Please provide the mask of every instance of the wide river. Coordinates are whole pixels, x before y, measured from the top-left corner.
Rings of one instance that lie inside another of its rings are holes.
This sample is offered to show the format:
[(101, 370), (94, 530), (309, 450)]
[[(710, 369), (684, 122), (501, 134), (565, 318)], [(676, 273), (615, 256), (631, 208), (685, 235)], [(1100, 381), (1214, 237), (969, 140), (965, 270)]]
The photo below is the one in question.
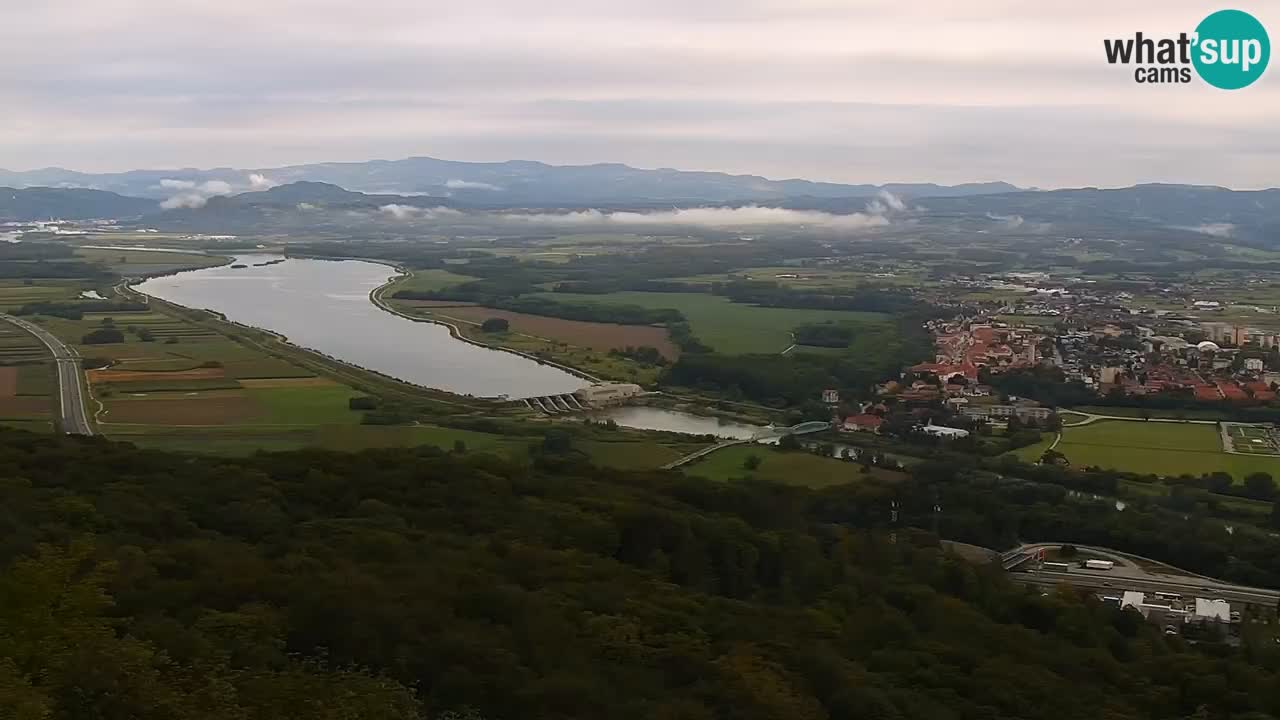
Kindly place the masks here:
[(551, 366), (543, 365), (516, 354), (480, 347), (454, 338), (447, 327), (429, 322), (416, 322), (379, 309), (369, 299), (370, 292), (396, 274), (386, 266), (367, 262), (294, 259), (260, 267), (254, 264), (280, 259), (279, 255), (241, 255), (233, 262), (249, 266), (233, 269), (230, 265), (150, 279), (137, 286), (141, 292), (187, 307), (217, 311), (233, 321), (278, 332), (297, 345), (419, 385), (465, 395), (520, 398), (570, 393), (587, 385), (587, 381)]

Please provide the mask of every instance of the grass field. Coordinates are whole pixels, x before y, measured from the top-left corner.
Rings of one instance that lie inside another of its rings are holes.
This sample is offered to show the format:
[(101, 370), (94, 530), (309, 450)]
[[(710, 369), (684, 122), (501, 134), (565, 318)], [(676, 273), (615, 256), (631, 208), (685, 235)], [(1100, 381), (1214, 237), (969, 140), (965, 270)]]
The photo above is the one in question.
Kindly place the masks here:
[(465, 282), (475, 280), (475, 278), (439, 269), (414, 270), (412, 275), (396, 281), (394, 285), (388, 289), (388, 298), (395, 292), (400, 290), (423, 291), (433, 291), (442, 289)]
[(651, 308), (671, 308), (681, 311), (689, 321), (692, 331), (699, 339), (719, 352), (728, 354), (773, 353), (781, 352), (792, 344), (791, 331), (798, 325), (829, 321), (867, 328), (884, 328), (886, 316), (879, 313), (758, 307), (730, 302), (727, 298), (708, 294), (686, 293), (620, 292), (597, 296), (574, 296), (561, 293), (544, 293), (536, 296), (558, 302), (588, 304), (597, 303), (628, 304)]
[[(771, 447), (758, 445), (736, 445), (715, 452), (683, 468), (684, 474), (718, 481), (751, 478), (786, 484), (817, 488), (860, 481), (870, 477), (886, 479), (903, 479), (904, 473), (874, 468), (866, 475), (859, 464), (799, 451), (781, 451)], [(746, 470), (744, 464), (751, 455), (760, 458), (761, 463), (755, 471)]]
[[(1229, 472), (1239, 481), (1250, 472), (1263, 471), (1280, 477), (1280, 458), (1230, 454), (1223, 452), (1217, 425), (1158, 423), (1135, 421), (1107, 420), (1079, 427), (1064, 429), (1062, 441), (1056, 449), (1064, 454), (1073, 467), (1097, 466), (1135, 472), (1174, 476), (1184, 474), (1198, 475), (1218, 471)], [(1024, 457), (1028, 447), (1018, 453)]]

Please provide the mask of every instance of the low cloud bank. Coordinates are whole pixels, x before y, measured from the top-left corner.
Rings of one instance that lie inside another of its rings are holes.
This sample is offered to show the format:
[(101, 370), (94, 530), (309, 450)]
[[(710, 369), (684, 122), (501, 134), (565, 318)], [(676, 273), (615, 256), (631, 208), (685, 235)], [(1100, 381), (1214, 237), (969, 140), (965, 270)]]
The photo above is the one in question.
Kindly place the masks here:
[(457, 217), (464, 214), (459, 211), (445, 207), (423, 208), (409, 205), (397, 204), (388, 204), (380, 207), (379, 211), (397, 220), (424, 219), (435, 219)]
[(757, 206), (746, 206), (734, 208), (711, 207), (652, 212), (607, 212), (592, 210), (564, 213), (511, 214), (500, 216), (505, 220), (522, 223), (556, 225), (593, 225), (606, 224), (640, 226), (673, 225), (723, 229), (771, 226), (786, 226), (842, 230), (855, 230), (888, 225), (890, 220), (884, 215), (875, 212), (843, 214)]
[(446, 181), (445, 186), (450, 189), (466, 190), (465, 189), (493, 191), (500, 191), (503, 189), (496, 185), (482, 182), (470, 181), (459, 179), (450, 179)]
[(213, 180), (202, 183), (188, 180), (166, 178), (159, 181), (158, 186), (163, 189), (177, 191), (173, 195), (161, 202), (160, 207), (164, 209), (193, 208), (204, 207), (211, 197), (231, 195), (238, 192), (267, 190), (278, 184), (260, 173), (252, 173), (245, 178), (244, 182), (235, 184), (221, 180)]
[(1232, 223), (1210, 223), (1192, 227), (1184, 228), (1197, 232), (1214, 237), (1221, 238), (1229, 238), (1233, 236), (1236, 226)]

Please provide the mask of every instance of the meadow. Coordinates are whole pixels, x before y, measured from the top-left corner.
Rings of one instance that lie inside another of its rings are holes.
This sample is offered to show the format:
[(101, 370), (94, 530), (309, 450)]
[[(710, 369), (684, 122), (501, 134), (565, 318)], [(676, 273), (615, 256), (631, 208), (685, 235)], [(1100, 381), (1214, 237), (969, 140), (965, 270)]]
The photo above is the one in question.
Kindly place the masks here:
[(884, 325), (887, 316), (882, 313), (761, 307), (733, 302), (722, 296), (698, 293), (617, 292), (604, 295), (576, 296), (559, 293), (542, 293), (535, 296), (563, 303), (605, 303), (635, 305), (656, 309), (678, 309), (687, 319), (694, 335), (701, 341), (722, 354), (780, 353), (792, 344), (791, 332), (796, 326), (812, 323), (831, 322), (868, 328)]

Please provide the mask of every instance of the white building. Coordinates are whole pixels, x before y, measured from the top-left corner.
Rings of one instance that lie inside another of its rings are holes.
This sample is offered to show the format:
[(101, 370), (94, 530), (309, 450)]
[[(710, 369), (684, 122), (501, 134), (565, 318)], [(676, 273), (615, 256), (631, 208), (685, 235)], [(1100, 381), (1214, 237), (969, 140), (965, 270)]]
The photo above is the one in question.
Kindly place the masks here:
[(955, 439), (967, 437), (970, 434), (968, 430), (934, 425), (931, 423), (920, 429), (925, 433), (937, 437), (949, 439)]
[(1193, 614), (1193, 619), (1198, 621), (1231, 622), (1231, 617), (1230, 605), (1223, 599), (1209, 599), (1196, 597)]
[(643, 389), (639, 385), (627, 383), (598, 383), (577, 391), (573, 394), (585, 405), (596, 407), (619, 403), (643, 393)]

